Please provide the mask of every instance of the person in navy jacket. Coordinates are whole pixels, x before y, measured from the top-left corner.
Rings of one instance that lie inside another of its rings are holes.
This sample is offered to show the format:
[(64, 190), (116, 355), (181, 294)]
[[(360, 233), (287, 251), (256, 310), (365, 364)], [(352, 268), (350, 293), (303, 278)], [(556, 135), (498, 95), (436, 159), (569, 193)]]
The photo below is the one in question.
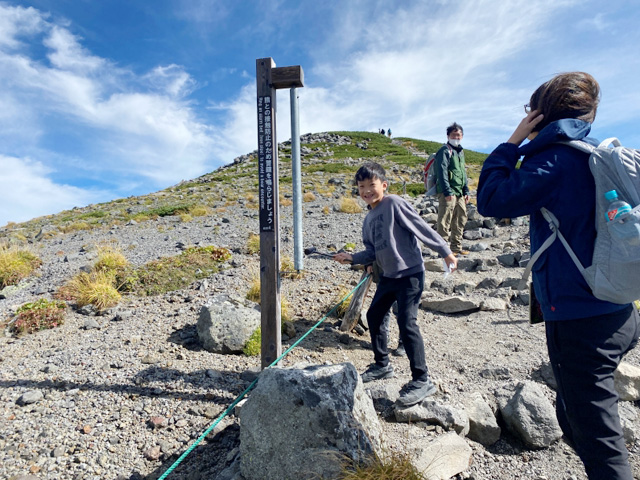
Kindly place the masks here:
[[(548, 353), (557, 383), (556, 413), (566, 441), (576, 449), (590, 480), (633, 480), (618, 411), (618, 395), (614, 387), (614, 372), (622, 358), (638, 342), (639, 328), (638, 310), (632, 305), (613, 304), (596, 298), (560, 241), (555, 241), (541, 256), (533, 267), (533, 288), (541, 307), (545, 323)], [(557, 141), (582, 140), (597, 145), (596, 141), (588, 137), (600, 98), (600, 87), (591, 75), (581, 72), (559, 74), (536, 89), (525, 109), (526, 115), (506, 143), (499, 145), (484, 162), (479, 181), (477, 196), (478, 211), (483, 215), (504, 218), (530, 215), (530, 243), (532, 256), (552, 232), (539, 210), (544, 206), (557, 217), (562, 232), (584, 267), (591, 266), (596, 234), (595, 221), (595, 183), (588, 165), (589, 155)], [(529, 142), (520, 147), (526, 138)]]

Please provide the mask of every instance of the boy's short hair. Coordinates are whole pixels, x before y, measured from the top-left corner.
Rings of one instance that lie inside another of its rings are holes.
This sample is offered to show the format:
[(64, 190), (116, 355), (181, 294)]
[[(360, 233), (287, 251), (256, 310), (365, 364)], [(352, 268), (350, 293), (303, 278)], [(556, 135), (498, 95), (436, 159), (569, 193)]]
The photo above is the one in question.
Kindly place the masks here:
[(386, 173), (383, 167), (379, 164), (375, 162), (365, 162), (357, 171), (355, 175), (355, 182), (363, 181), (369, 179), (378, 179), (382, 182), (387, 181), (386, 177)]
[(456, 131), (459, 131), (464, 135), (463, 127), (455, 122), (454, 123), (447, 127), (446, 134), (447, 132), (447, 138), (452, 132)]

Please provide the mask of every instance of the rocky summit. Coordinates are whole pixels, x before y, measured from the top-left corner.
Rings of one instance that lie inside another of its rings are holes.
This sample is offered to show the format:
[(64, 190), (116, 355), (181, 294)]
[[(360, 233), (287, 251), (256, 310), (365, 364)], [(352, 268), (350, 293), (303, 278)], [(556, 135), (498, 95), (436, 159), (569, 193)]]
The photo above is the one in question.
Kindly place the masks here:
[[(10, 479), (158, 479), (208, 428), (212, 429), (168, 475), (168, 479), (252, 480), (260, 477), (257, 454), (266, 454), (295, 472), (297, 448), (285, 436), (329, 427), (332, 450), (359, 439), (366, 448), (379, 442), (382, 455), (407, 454), (426, 478), (480, 480), (585, 480), (587, 475), (573, 449), (562, 440), (554, 414), (554, 381), (548, 365), (543, 326), (529, 324), (529, 294), (519, 281), (529, 256), (528, 219), (483, 219), (471, 205), (462, 255), (458, 271), (445, 277), (442, 261), (424, 247), (426, 282), (418, 319), (437, 393), (419, 404), (402, 410), (394, 404), (401, 386), (411, 379), (405, 356), (391, 356), (396, 376), (362, 385), (357, 376), (373, 361), (369, 338), (362, 324), (351, 332), (341, 332), (341, 319), (327, 313), (359, 282), (363, 272), (316, 255), (305, 256), (302, 276), (293, 273), (293, 230), (290, 143), (280, 144), (281, 291), (290, 319), (283, 332), (283, 351), (315, 327), (280, 363), (287, 370), (280, 376), (269, 375), (269, 382), (284, 382), (270, 394), (266, 378), (253, 405), (251, 397), (228, 409), (260, 376), (260, 357), (243, 354), (240, 346), (251, 338), (257, 324), (259, 306), (246, 297), (259, 277), (259, 255), (250, 244), (259, 227), (256, 153), (246, 154), (214, 172), (149, 195), (83, 207), (0, 229), (0, 241), (31, 251), (43, 262), (33, 275), (0, 291), (0, 319), (6, 328), (0, 339), (0, 477)], [(361, 228), (366, 211), (354, 195), (351, 179), (358, 166), (367, 159), (379, 160), (389, 173), (392, 193), (403, 195), (428, 222), (436, 222), (435, 202), (420, 193), (423, 157), (437, 147), (437, 143), (386, 138), (371, 132), (305, 134), (302, 139), (303, 245), (323, 252), (362, 247)], [(194, 246), (224, 247), (232, 253), (219, 270), (170, 291), (125, 294), (116, 307), (102, 309), (70, 304), (62, 326), (16, 337), (8, 327), (21, 304), (51, 297), (77, 273), (90, 270), (102, 245), (117, 248), (134, 267), (177, 256)], [(615, 382), (623, 397), (620, 410), (634, 473), (640, 478), (638, 401), (640, 397), (640, 354), (637, 349), (628, 354)], [(398, 328), (392, 321), (389, 345), (396, 348)], [(269, 461), (268, 471), (278, 476), (278, 462)], [(255, 429), (243, 430), (242, 419)], [(365, 311), (375, 287), (363, 303)], [(478, 165), (468, 166), (477, 177)]]

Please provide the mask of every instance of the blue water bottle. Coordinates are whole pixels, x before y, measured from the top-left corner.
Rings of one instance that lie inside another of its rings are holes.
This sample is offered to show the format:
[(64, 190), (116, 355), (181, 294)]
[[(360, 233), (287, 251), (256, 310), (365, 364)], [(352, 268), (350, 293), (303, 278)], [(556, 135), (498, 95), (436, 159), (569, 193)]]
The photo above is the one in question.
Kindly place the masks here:
[(606, 219), (608, 222), (618, 218), (624, 214), (631, 212), (631, 207), (628, 203), (618, 199), (618, 195), (616, 190), (612, 190), (605, 193), (605, 198), (610, 202), (606, 212)]

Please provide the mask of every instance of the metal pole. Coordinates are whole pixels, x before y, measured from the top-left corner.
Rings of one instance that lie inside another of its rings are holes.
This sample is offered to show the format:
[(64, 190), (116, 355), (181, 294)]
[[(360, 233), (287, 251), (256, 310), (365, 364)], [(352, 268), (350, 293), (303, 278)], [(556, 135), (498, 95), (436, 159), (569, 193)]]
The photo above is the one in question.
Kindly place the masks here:
[(301, 175), (300, 141), (299, 122), (299, 116), (297, 88), (293, 87), (290, 91), (291, 117), (291, 144), (292, 166), (293, 202), (294, 247), (294, 268), (299, 271), (303, 270), (303, 246), (302, 223), (302, 198)]

